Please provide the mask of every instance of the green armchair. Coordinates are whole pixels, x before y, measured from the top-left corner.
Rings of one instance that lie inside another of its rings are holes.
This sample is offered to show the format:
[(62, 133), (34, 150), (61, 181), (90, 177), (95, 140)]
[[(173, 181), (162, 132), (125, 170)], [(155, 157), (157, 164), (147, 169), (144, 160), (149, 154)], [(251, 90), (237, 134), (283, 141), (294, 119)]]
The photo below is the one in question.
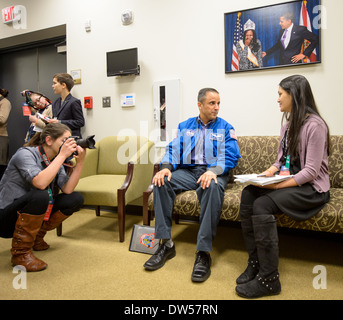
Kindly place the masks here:
[[(127, 204), (141, 197), (143, 192), (150, 183), (153, 166), (153, 162), (149, 159), (153, 158), (153, 151), (154, 143), (144, 137), (136, 136), (109, 136), (96, 143), (96, 149), (87, 150), (85, 161), (80, 180), (75, 190), (81, 193), (84, 197), (84, 205), (92, 205), (96, 206), (96, 215), (100, 217), (100, 206), (106, 206), (117, 207), (119, 230), (119, 239), (122, 243), (125, 239), (125, 208)], [(61, 235), (61, 228), (58, 234)]]

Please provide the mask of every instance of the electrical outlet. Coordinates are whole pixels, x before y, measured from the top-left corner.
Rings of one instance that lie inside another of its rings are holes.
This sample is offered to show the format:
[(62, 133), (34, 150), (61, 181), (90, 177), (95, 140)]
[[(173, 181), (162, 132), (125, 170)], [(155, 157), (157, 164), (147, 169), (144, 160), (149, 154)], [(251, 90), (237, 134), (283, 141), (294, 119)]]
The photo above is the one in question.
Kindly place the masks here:
[(102, 100), (102, 104), (103, 108), (111, 107), (111, 97), (103, 97)]

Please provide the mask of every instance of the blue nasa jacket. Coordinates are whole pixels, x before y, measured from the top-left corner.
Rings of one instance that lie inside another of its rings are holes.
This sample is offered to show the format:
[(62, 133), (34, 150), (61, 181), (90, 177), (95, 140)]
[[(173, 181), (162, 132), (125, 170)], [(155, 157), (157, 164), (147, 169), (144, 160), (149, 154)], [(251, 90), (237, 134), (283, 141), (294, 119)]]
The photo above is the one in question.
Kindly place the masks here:
[[(205, 161), (207, 168), (219, 176), (226, 174), (232, 169), (236, 167), (238, 160), (241, 156), (240, 154), (237, 140), (233, 126), (221, 118), (218, 117), (205, 131)], [(178, 128), (177, 137), (167, 145), (165, 154), (160, 164), (160, 169), (169, 168), (172, 172), (179, 168), (186, 168), (198, 165), (194, 160), (194, 153), (200, 150), (196, 150), (197, 143), (202, 134), (201, 131), (201, 125), (197, 117), (193, 117), (179, 124)]]

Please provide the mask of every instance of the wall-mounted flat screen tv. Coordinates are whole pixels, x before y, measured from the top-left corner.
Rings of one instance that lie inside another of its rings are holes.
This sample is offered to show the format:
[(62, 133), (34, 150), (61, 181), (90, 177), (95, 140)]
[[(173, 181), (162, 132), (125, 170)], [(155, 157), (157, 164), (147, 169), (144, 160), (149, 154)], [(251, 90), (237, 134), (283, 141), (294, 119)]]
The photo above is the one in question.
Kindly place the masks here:
[(140, 75), (140, 68), (138, 64), (138, 48), (132, 48), (130, 49), (121, 50), (109, 52), (106, 53), (107, 57), (107, 76), (109, 77), (113, 76), (136, 75)]

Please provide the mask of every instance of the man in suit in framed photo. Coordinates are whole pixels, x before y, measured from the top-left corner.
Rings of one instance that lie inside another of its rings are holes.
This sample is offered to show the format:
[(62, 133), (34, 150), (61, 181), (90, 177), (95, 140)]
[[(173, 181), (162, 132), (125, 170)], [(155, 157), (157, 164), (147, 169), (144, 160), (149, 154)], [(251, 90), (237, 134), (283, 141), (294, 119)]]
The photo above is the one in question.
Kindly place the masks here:
[[(303, 26), (297, 26), (293, 24), (295, 19), (293, 13), (288, 12), (283, 14), (280, 18), (280, 23), (281, 29), (279, 34), (277, 43), (271, 48), (262, 53), (262, 57), (269, 55), (279, 50), (280, 54), (279, 65), (287, 65), (292, 64), (303, 63), (303, 59), (310, 56), (315, 49), (319, 40), (318, 36), (313, 33)], [(306, 40), (310, 43), (304, 50), (304, 42)]]

